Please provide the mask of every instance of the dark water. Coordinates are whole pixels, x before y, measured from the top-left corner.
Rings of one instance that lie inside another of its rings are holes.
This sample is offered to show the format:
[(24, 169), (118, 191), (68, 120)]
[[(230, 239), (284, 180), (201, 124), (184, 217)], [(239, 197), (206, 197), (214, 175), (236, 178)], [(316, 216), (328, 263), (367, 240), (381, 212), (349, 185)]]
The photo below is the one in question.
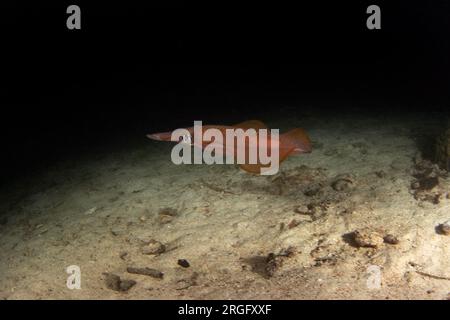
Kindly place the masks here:
[[(327, 117), (338, 121), (341, 116), (354, 115), (367, 117), (396, 114), (417, 114), (418, 126), (424, 118), (442, 120), (448, 110), (450, 76), (448, 22), (445, 13), (448, 7), (443, 0), (431, 5), (405, 5), (383, 4), (383, 29), (372, 33), (364, 26), (366, 4), (305, 5), (291, 10), (278, 8), (206, 11), (183, 8), (175, 4), (152, 5), (146, 10), (137, 7), (109, 8), (83, 7), (85, 20), (81, 32), (68, 32), (64, 22), (65, 5), (40, 7), (15, 8), (3, 22), (8, 33), (3, 46), (10, 48), (3, 73), (5, 81), (1, 89), (2, 107), (0, 134), (2, 149), (2, 182), (6, 183), (15, 176), (26, 175), (31, 171), (42, 170), (59, 159), (66, 159), (143, 141), (146, 133), (188, 126), (196, 119), (205, 123), (230, 124), (252, 119)], [(41, 28), (32, 28), (38, 22)]]

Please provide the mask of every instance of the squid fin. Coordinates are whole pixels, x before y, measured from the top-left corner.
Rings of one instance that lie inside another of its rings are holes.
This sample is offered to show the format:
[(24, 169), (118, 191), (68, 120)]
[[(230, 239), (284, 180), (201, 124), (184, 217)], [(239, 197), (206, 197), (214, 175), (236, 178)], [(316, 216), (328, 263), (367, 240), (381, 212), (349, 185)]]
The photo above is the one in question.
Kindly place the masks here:
[(280, 135), (280, 147), (282, 148), (285, 146), (289, 148), (293, 148), (291, 153), (294, 154), (310, 153), (312, 151), (312, 147), (311, 142), (307, 134), (304, 129), (300, 128), (295, 128), (285, 133)]

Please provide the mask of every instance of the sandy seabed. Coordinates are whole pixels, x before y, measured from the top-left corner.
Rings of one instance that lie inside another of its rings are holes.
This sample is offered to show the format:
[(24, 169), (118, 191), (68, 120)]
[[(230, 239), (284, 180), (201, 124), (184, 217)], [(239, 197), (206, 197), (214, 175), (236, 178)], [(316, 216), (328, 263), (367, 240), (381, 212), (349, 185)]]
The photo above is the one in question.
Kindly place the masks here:
[[(296, 118), (293, 108), (285, 107), (282, 119), (267, 114), (259, 118), (273, 128), (280, 128), (281, 132), (296, 127), (305, 127), (314, 143), (313, 153), (287, 158), (276, 176), (253, 176), (232, 165), (173, 165), (170, 160), (171, 144), (147, 140), (143, 137), (131, 147), (81, 156), (76, 160), (60, 161), (41, 174), (15, 181), (1, 191), (0, 249), (0, 298), (5, 299), (450, 299), (450, 237), (439, 232), (438, 225), (450, 219), (449, 178), (422, 157), (420, 137), (432, 135), (437, 129), (436, 122), (417, 115), (315, 117), (313, 112)], [(81, 271), (81, 290), (68, 290), (66, 267), (78, 265)], [(135, 284), (121, 290), (113, 273), (123, 281), (134, 280)], [(134, 268), (152, 268), (151, 275), (130, 273)], [(420, 186), (421, 180), (429, 177), (438, 184)], [(189, 267), (178, 265), (179, 258), (187, 260)], [(373, 278), (378, 269), (381, 278)]]

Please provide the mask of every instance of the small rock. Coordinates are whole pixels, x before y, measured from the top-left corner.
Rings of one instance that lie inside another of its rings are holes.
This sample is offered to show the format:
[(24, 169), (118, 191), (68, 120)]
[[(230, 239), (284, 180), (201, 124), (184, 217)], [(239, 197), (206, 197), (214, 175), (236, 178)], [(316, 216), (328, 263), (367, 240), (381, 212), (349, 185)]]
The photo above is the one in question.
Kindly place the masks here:
[(288, 229), (290, 229), (294, 228), (300, 224), (300, 222), (294, 219), (288, 224)]
[(437, 229), (440, 234), (445, 235), (450, 235), (450, 220), (449, 220), (445, 222), (439, 225), (438, 225)]
[(350, 182), (346, 180), (340, 179), (334, 182), (333, 181), (332, 188), (336, 191), (344, 191), (349, 189), (350, 187), (351, 182)]
[(164, 275), (164, 273), (158, 270), (151, 268), (146, 267), (144, 268), (128, 267), (127, 270), (128, 273), (144, 275), (149, 276), (155, 278), (162, 279)]
[(384, 237), (384, 242), (390, 244), (394, 245), (399, 243), (399, 242), (398, 238), (391, 234), (389, 234)]
[(183, 279), (178, 280), (176, 286), (176, 290), (182, 290), (190, 288), (190, 287), (198, 285), (197, 281), (199, 277), (199, 274), (196, 272), (194, 272), (189, 278)]
[(301, 214), (310, 214), (310, 211), (307, 205), (301, 205), (299, 206), (294, 209), (294, 212)]
[(155, 240), (151, 240), (150, 243), (141, 248), (142, 253), (148, 255), (155, 255), (163, 253), (166, 251), (166, 246), (160, 242)]
[(284, 249), (279, 252), (278, 256), (286, 257), (290, 258), (299, 253), (301, 253), (296, 247), (290, 246), (288, 248)]
[(106, 276), (105, 279), (106, 286), (110, 289), (114, 290), (115, 291), (120, 291), (120, 284), (121, 280), (120, 277), (114, 274), (106, 273), (105, 276)]
[(178, 215), (178, 211), (176, 209), (170, 208), (164, 208), (159, 211), (159, 215), (163, 215), (176, 216)]
[(111, 290), (124, 292), (129, 290), (130, 288), (136, 284), (136, 281), (132, 280), (123, 280), (118, 276), (114, 274), (108, 273), (104, 273), (106, 286)]
[(120, 291), (127, 291), (136, 284), (136, 281), (132, 280), (121, 280), (120, 285)]
[(148, 244), (153, 241), (154, 241), (153, 236), (154, 238), (154, 233), (149, 231), (144, 232), (139, 234), (136, 234), (134, 235), (135, 239), (139, 241), (142, 244)]
[(353, 180), (350, 175), (346, 174), (342, 175), (340, 175), (335, 178), (331, 185), (334, 190), (337, 191), (345, 191), (349, 189), (353, 183)]
[(179, 263), (177, 264), (184, 268), (186, 268), (190, 267), (190, 266), (189, 262), (185, 259), (179, 259), (177, 263)]
[(317, 220), (321, 218), (327, 214), (328, 206), (326, 203), (311, 203), (307, 205), (306, 206), (302, 205), (293, 210), (296, 211), (294, 212), (301, 214), (310, 216), (313, 221)]
[(164, 224), (170, 223), (177, 215), (178, 217), (178, 212), (176, 209), (172, 208), (164, 208), (160, 210), (159, 209), (158, 218), (159, 223)]
[(267, 276), (271, 278), (282, 265), (283, 263), (283, 259), (279, 256), (273, 253), (269, 253), (266, 259), (265, 271)]
[(353, 232), (353, 239), (356, 245), (360, 247), (366, 247), (377, 248), (383, 245), (384, 241), (383, 237), (379, 234), (375, 232), (367, 230), (363, 230), (359, 231), (357, 230)]
[(122, 234), (123, 232), (123, 230), (122, 229), (117, 227), (114, 227), (110, 230), (112, 235), (114, 236), (118, 236)]
[(167, 224), (173, 221), (174, 219), (174, 217), (172, 216), (164, 215), (160, 215), (158, 218), (159, 223), (162, 224)]

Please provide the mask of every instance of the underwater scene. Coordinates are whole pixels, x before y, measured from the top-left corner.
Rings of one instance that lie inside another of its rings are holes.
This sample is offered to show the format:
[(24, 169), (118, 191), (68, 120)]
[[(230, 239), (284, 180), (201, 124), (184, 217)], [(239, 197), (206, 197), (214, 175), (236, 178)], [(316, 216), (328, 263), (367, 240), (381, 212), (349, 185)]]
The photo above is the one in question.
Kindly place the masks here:
[[(420, 137), (426, 137), (445, 124), (439, 118), (423, 120), (423, 115), (380, 115), (369, 118), (346, 115), (324, 117), (307, 110), (299, 117), (295, 107), (280, 106), (278, 110), (289, 117), (281, 117), (269, 113), (257, 115), (272, 127), (284, 129), (302, 126), (311, 138), (312, 152), (287, 158), (280, 166), (279, 172), (273, 175), (255, 175), (232, 164), (173, 164), (170, 160), (172, 145), (168, 142), (155, 142), (142, 137), (121, 148), (96, 151), (94, 157), (59, 162), (36, 176), (24, 178), (2, 192), (1, 288), (4, 298), (122, 298), (125, 291), (126, 298), (195, 299), (269, 299), (292, 298), (298, 299), (369, 298), (442, 298), (448, 294), (450, 185), (447, 171), (422, 155)], [(61, 270), (73, 264), (82, 269), (82, 290), (72, 291), (61, 285), (68, 276)], [(368, 272), (382, 273), (382, 286), (377, 290), (368, 290)]]
[[(375, 8), (367, 14), (365, 5), (349, 11), (342, 29), (298, 27), (303, 41), (292, 41), (298, 20), (281, 18), (273, 36), (268, 25), (253, 35), (252, 23), (237, 17), (232, 28), (220, 28), (229, 15), (189, 20), (181, 9), (165, 8), (147, 16), (139, 11), (101, 13), (83, 5), (66, 12), (55, 8), (48, 11), (43, 29), (30, 29), (10, 16), (8, 43), (24, 54), (6, 69), (7, 83), (2, 90), (2, 177), (0, 183), (0, 300), (78, 299), (223, 300), (321, 300), (450, 299), (450, 77), (448, 24), (444, 14), (431, 18), (441, 7), (425, 6), (422, 27), (403, 29), (404, 15), (397, 23), (392, 9), (378, 26)], [(101, 19), (107, 15), (123, 17), (123, 24), (106, 27)], [(78, 26), (76, 10), (88, 12)], [(164, 32), (155, 30), (165, 21), (169, 21)], [(409, 15), (416, 17), (419, 11), (410, 7)], [(40, 47), (42, 51), (30, 56), (31, 49)]]

